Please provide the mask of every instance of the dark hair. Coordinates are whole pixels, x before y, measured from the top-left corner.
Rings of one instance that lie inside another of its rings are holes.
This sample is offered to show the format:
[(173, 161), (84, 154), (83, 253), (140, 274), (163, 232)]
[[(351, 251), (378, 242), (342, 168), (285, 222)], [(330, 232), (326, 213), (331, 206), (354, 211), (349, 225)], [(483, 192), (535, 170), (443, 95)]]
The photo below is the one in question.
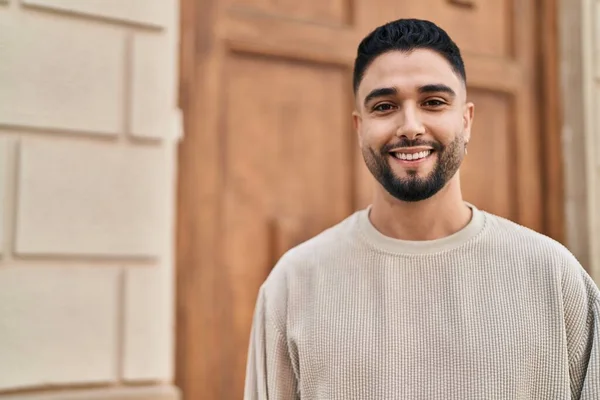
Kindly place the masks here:
[(365, 71), (376, 57), (393, 50), (408, 52), (417, 49), (429, 49), (435, 51), (446, 59), (466, 85), (466, 74), (463, 60), (458, 47), (444, 30), (432, 22), (418, 19), (400, 19), (388, 23), (377, 28), (362, 40), (358, 47), (353, 76), (353, 88), (356, 93), (364, 75)]

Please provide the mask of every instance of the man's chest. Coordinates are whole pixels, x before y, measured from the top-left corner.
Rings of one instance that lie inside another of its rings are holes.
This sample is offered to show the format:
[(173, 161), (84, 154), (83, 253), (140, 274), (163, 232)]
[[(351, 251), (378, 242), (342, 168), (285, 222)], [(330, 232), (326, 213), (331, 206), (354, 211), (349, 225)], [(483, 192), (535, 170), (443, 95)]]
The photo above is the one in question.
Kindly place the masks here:
[(529, 391), (541, 374), (545, 374), (547, 366), (563, 362), (561, 326), (552, 302), (541, 302), (522, 288), (502, 286), (482, 287), (481, 282), (463, 282), (459, 278), (442, 281), (415, 279), (411, 282), (396, 282), (392, 280), (364, 281), (350, 286), (352, 291), (341, 288), (321, 292), (310, 300), (309, 310), (288, 332), (296, 357), (300, 381), (321, 382), (317, 386), (329, 392), (315, 398), (367, 398), (367, 393), (385, 392), (403, 393), (404, 398), (417, 395), (438, 398), (437, 391), (441, 390), (468, 398), (468, 393), (491, 393), (501, 387), (516, 395), (522, 390)]

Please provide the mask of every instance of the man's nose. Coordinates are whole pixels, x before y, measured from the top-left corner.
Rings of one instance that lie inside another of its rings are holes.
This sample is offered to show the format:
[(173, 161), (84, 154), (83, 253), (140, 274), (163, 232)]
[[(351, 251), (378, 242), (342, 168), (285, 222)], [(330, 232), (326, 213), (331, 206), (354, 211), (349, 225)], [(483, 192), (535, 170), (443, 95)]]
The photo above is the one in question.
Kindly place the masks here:
[(398, 113), (400, 119), (398, 128), (396, 134), (399, 137), (405, 137), (409, 139), (413, 139), (424, 134), (424, 127), (421, 121), (418, 111), (417, 106), (410, 104), (404, 106), (402, 112)]

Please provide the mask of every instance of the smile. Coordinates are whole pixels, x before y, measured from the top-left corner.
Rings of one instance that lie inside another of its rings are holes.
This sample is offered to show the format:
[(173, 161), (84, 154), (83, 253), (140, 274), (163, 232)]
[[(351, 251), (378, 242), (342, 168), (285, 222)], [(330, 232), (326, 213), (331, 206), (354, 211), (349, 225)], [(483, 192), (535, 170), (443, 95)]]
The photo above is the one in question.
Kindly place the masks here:
[(407, 149), (403, 151), (401, 150), (389, 153), (394, 157), (399, 160), (406, 162), (410, 162), (412, 163), (422, 161), (426, 159), (433, 153), (433, 149), (428, 149), (420, 151), (412, 151)]

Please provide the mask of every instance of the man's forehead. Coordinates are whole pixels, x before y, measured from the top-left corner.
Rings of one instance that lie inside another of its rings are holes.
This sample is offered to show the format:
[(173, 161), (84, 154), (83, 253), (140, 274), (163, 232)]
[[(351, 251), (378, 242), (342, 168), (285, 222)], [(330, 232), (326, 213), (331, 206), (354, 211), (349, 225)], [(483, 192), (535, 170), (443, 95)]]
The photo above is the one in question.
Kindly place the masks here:
[(379, 56), (369, 65), (364, 74), (358, 93), (360, 98), (364, 98), (371, 90), (380, 87), (394, 87), (401, 91), (409, 91), (416, 90), (420, 87), (431, 84), (444, 84), (452, 89), (457, 93), (463, 93), (463, 83), (446, 59), (434, 51), (425, 49), (418, 49), (410, 52), (392, 51)]

